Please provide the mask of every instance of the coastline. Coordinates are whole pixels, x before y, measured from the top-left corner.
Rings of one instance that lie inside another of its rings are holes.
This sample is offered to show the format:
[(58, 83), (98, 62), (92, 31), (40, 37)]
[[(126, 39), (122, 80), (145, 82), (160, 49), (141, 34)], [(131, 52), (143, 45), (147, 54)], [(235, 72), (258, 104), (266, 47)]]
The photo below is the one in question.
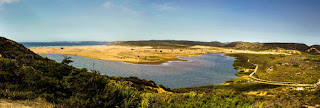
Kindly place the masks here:
[[(216, 47), (200, 46), (196, 46), (188, 48), (182, 49), (156, 49), (149, 46), (144, 46), (140, 47), (134, 46), (127, 46), (105, 45), (100, 45), (98, 46), (78, 46), (62, 47), (64, 48), (58, 47), (34, 48), (30, 48), (33, 52), (40, 54), (63, 54), (84, 57), (91, 58), (100, 60), (119, 61), (126, 63), (133, 64), (156, 65), (170, 65), (171, 62), (177, 62), (190, 61), (182, 58), (186, 58), (201, 55), (209, 53), (218, 53), (224, 56), (233, 58), (235, 59), (234, 63), (237, 59), (237, 57), (229, 56), (228, 54), (242, 53), (255, 54), (284, 54), (289, 55), (285, 53), (271, 52), (264, 51), (256, 52), (258, 51), (239, 50), (229, 49)], [(233, 66), (238, 72), (234, 75), (238, 77), (225, 82), (221, 85), (225, 85), (232, 81), (245, 78), (241, 75), (239, 75), (243, 69), (238, 67)]]
[(29, 49), (34, 48), (59, 48), (63, 47), (61, 48), (68, 47), (82, 47), (95, 46), (107, 46), (105, 45), (72, 45), (70, 46), (39, 46), (35, 47), (31, 46), (26, 47), (28, 46), (25, 47)]
[(225, 54), (238, 53), (243, 53), (266, 54), (287, 54), (285, 53), (272, 52), (262, 51), (260, 52), (244, 50), (238, 50), (222, 48), (217, 47), (199, 46), (194, 46), (189, 48), (179, 49), (180, 48), (172, 49), (159, 49), (153, 48), (149, 46), (127, 46), (107, 45), (97, 45), (93, 46), (81, 46), (59, 47), (48, 47), (34, 48), (30, 48), (30, 50), (38, 54), (64, 54), (76, 56), (85, 57), (102, 60), (119, 61), (131, 63), (136, 64), (153, 64), (155, 65), (165, 63), (169, 61), (187, 61), (182, 59), (179, 59), (179, 57), (187, 57), (195, 55), (200, 55), (208, 53), (221, 53)]
[(179, 59), (179, 57), (189, 57), (189, 55), (196, 55), (205, 54), (205, 53), (198, 49), (154, 49), (150, 47), (141, 47), (115, 46), (110, 45), (108, 46), (81, 46), (65, 47), (61, 48), (61, 47), (39, 48), (31, 48), (29, 49), (38, 54), (64, 54), (76, 56), (85, 57), (102, 60), (119, 61), (136, 64), (155, 64), (153, 65), (159, 64), (166, 63), (169, 61), (188, 61), (183, 59)]

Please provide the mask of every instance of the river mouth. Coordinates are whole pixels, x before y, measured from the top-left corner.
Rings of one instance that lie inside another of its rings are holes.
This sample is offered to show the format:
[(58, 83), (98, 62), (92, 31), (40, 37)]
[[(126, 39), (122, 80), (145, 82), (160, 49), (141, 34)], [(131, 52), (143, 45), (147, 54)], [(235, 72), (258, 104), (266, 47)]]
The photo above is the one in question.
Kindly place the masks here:
[[(127, 77), (134, 76), (139, 78), (148, 80), (152, 80), (158, 85), (163, 85), (172, 89), (211, 85), (221, 84), (229, 80), (236, 78), (235, 74), (239, 70), (234, 69), (233, 65), (235, 58), (226, 56), (222, 54), (216, 53), (208, 53), (208, 54), (193, 56), (185, 58), (180, 56), (180, 58), (188, 61), (171, 61), (158, 65), (136, 64), (128, 63), (117, 61), (111, 61), (94, 59), (83, 57), (73, 56), (69, 55), (74, 62), (70, 64), (78, 68), (86, 68), (89, 70), (93, 69), (100, 71), (101, 74), (111, 76), (116, 76)], [(60, 54), (39, 54), (42, 56), (56, 61), (61, 62), (64, 56)]]

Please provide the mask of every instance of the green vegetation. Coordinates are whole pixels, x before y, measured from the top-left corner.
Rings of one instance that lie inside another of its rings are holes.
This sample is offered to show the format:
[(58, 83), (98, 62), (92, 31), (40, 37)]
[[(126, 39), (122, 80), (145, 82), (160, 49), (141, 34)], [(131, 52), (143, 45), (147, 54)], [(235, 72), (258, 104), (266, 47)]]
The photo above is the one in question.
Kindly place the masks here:
[(241, 42), (233, 42), (228, 44), (227, 44), (223, 47), (233, 48), (233, 49), (250, 50), (256, 51), (271, 50), (279, 50), (283, 49), (290, 50), (307, 51), (310, 47), (305, 44), (295, 43), (257, 43)]
[(122, 41), (114, 44), (116, 45), (133, 46), (150, 46), (154, 48), (162, 48), (169, 49), (184, 48), (188, 48), (195, 45), (213, 46), (220, 47), (220, 46), (224, 46), (224, 44), (219, 42), (213, 41), (215, 42), (206, 42), (190, 41), (182, 41), (166, 40), (153, 40), (149, 41)]
[(105, 75), (100, 75), (96, 72), (87, 72), (87, 69), (78, 69), (71, 66), (67, 65), (69, 61), (67, 57), (65, 64), (55, 62), (55, 61), (44, 58), (30, 51), (21, 45), (12, 41), (2, 38), (0, 40), (0, 53), (2, 56), (0, 59), (0, 97), (15, 100), (20, 100), (42, 98), (59, 106), (66, 107), (113, 107), (117, 106), (121, 107), (134, 106), (139, 106), (140, 92), (137, 88), (138, 87), (142, 88), (148, 85), (156, 85), (152, 82), (148, 82), (140, 80), (135, 80), (135, 84), (129, 81), (126, 81), (133, 78), (121, 78), (113, 77), (111, 78)]
[(320, 77), (319, 70), (320, 72), (320, 55), (314, 55), (306, 53), (305, 53), (301, 55), (284, 55), (254, 54), (228, 54), (229, 56), (233, 56), (237, 58), (234, 65), (235, 67), (252, 68), (254, 68), (246, 61), (249, 59), (251, 63), (258, 64), (259, 68), (256, 74), (255, 74), (257, 78), (273, 81), (293, 82), (300, 83), (309, 84), (313, 84), (317, 82)]
[(61, 63), (64, 64), (68, 65), (69, 64), (74, 61), (71, 60), (71, 57), (65, 56), (66, 55), (63, 56), (64, 58)]
[[(286, 87), (272, 85), (252, 83), (241, 83), (243, 84), (221, 85), (216, 85), (199, 87), (187, 88), (177, 89), (173, 91), (183, 94), (179, 95), (195, 94), (204, 98), (209, 99), (201, 102), (206, 102), (206, 105), (212, 103), (217, 104), (212, 106), (229, 107), (285, 107), (303, 107), (304, 105), (308, 105), (313, 106), (320, 103), (319, 96), (319, 91), (301, 91), (289, 90), (283, 89)], [(202, 101), (198, 97), (193, 100), (186, 100), (189, 101), (184, 104), (194, 103), (198, 103)], [(218, 103), (222, 103), (227, 104), (225, 105), (218, 105)], [(231, 106), (235, 104), (241, 106)], [(229, 104), (223, 103), (227, 101)], [(251, 92), (257, 92), (256, 94)], [(177, 99), (171, 99), (174, 100), (179, 100)], [(180, 101), (176, 102), (177, 103)]]
[[(56, 107), (149, 107), (202, 107), (206, 108), (221, 107), (227, 107), (231, 108), (238, 107), (304, 107), (305, 105), (314, 106), (320, 103), (320, 90), (304, 91), (286, 90), (286, 87), (248, 82), (231, 83), (230, 85), (216, 85), (199, 87), (175, 89), (173, 90), (160, 86), (167, 91), (162, 93), (158, 93), (159, 87), (154, 82), (134, 77), (123, 78), (121, 77), (109, 77), (105, 75), (101, 75), (96, 71), (88, 72), (88, 69), (80, 69), (67, 65), (71, 62), (70, 58), (66, 57), (63, 63), (58, 63), (47, 58), (44, 58), (30, 51), (21, 45), (10, 40), (0, 37), (0, 98), (7, 100), (43, 100), (51, 103)], [(319, 66), (319, 55), (313, 55), (309, 54), (301, 55), (265, 55), (243, 54), (229, 54), (229, 56), (237, 57), (234, 66), (238, 68), (253, 68), (251, 64), (247, 63), (248, 58), (253, 63), (259, 64), (259, 69), (261, 65), (261, 69), (257, 72), (257, 77), (273, 80), (270, 75), (279, 77), (283, 80), (288, 81), (293, 80), (303, 82), (309, 82), (313, 83), (318, 78)], [(295, 69), (304, 74), (299, 74), (307, 80), (299, 80), (299, 76), (294, 73), (286, 73), (279, 70), (294, 72)], [(273, 72), (268, 68), (274, 65)], [(279, 72), (277, 75), (274, 71)], [(279, 75), (278, 74), (287, 74), (285, 75)]]
[[(134, 46), (150, 46), (154, 48), (163, 48), (170, 49), (175, 48), (173, 49), (180, 48), (188, 48), (192, 46), (198, 45), (209, 46), (220, 47), (236, 49), (243, 50), (251, 50), (256, 51), (273, 50), (282, 51), (289, 50), (296, 50), (304, 52), (306, 52), (311, 48), (315, 48), (318, 50), (320, 50), (320, 49), (319, 45), (307, 46), (306, 44), (296, 43), (259, 43), (239, 42), (232, 42), (227, 44), (221, 43), (217, 41), (210, 42), (190, 41), (184, 41), (166, 40), (152, 40), (148, 41), (122, 41), (114, 43), (115, 45)], [(294, 53), (296, 52), (289, 51), (288, 52)]]

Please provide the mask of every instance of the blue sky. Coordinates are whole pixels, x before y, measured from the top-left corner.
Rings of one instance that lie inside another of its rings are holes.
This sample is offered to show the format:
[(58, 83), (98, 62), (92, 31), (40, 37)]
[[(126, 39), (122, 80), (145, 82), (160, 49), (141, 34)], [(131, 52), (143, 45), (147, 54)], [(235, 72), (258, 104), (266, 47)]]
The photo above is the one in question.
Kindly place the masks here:
[(306, 43), (309, 45), (316, 44), (320, 44), (320, 0), (0, 0), (0, 35), (16, 41), (114, 41), (137, 40), (162, 40), (166, 39), (181, 40), (210, 41), (216, 41), (227, 42), (236, 41), (259, 42), (293, 42)]

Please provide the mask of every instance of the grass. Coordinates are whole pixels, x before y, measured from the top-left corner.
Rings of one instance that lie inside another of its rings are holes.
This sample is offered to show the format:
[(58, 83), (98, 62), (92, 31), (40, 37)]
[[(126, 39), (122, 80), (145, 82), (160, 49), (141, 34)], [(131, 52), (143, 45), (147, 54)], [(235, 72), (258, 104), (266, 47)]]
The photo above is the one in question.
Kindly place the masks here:
[(223, 85), (216, 85), (204, 86), (198, 87), (186, 88), (176, 89), (172, 90), (175, 92), (182, 93), (193, 91), (206, 92), (206, 93), (211, 92), (211, 90), (219, 89), (228, 90), (233, 90), (237, 92), (244, 92), (251, 91), (264, 90), (268, 89), (277, 88), (281, 86), (273, 85), (264, 84), (254, 83), (246, 83), (244, 84), (239, 84)]
[(248, 64), (247, 60), (250, 59), (250, 62), (259, 65), (259, 68), (256, 74), (255, 74), (258, 78), (266, 80), (275, 81), (289, 82), (293, 82), (305, 84), (312, 84), (317, 82), (320, 77), (320, 64), (319, 59), (320, 61), (320, 55), (315, 55), (304, 53), (306, 54), (298, 55), (281, 55), (259, 54), (228, 54), (228, 56), (232, 56), (237, 58), (237, 59), (234, 64), (235, 67), (240, 68), (253, 68)]
[[(171, 90), (162, 86), (160, 86), (168, 91), (159, 93), (155, 90), (146, 90), (146, 88), (159, 87), (152, 81), (142, 80), (135, 77), (124, 78), (120, 77), (111, 77), (104, 75), (99, 75), (99, 71), (88, 72), (87, 69), (81, 69), (75, 68), (66, 64), (62, 64), (39, 56), (35, 54), (18, 44), (9, 44), (14, 42), (0, 38), (0, 44), (5, 44), (0, 47), (0, 52), (3, 57), (0, 58), (0, 98), (8, 101), (12, 103), (14, 102), (18, 104), (21, 102), (25, 105), (29, 106), (39, 101), (41, 105), (52, 104), (57, 107), (143, 107), (160, 107), (164, 108), (171, 107), (185, 107), (189, 108), (193, 107), (216, 108), (223, 107), (221, 108), (262, 107), (303, 107), (306, 105), (315, 106), (320, 104), (320, 92), (318, 88), (311, 91), (299, 91), (287, 90), (281, 86), (253, 83), (242, 82), (248, 80), (244, 77), (231, 81), (236, 82), (229, 85), (216, 85), (188, 88), (184, 88)], [(257, 74), (261, 79), (274, 80), (273, 77), (278, 78), (277, 80), (293, 80), (299, 82), (315, 82), (319, 75), (319, 55), (306, 54), (302, 55), (268, 55), (246, 54), (229, 54), (229, 56), (233, 56), (237, 58), (234, 64), (235, 68), (255, 68), (248, 61), (259, 65), (259, 70)], [(262, 93), (266, 93), (265, 95), (249, 94), (253, 92)], [(244, 76), (247, 73), (239, 73)], [(273, 66), (272, 71), (269, 68)]]
[(49, 108), (60, 107), (58, 106), (57, 106), (44, 100), (45, 99), (37, 98), (39, 99), (29, 100), (14, 100), (16, 101), (5, 99), (0, 99), (0, 107), (3, 108)]

